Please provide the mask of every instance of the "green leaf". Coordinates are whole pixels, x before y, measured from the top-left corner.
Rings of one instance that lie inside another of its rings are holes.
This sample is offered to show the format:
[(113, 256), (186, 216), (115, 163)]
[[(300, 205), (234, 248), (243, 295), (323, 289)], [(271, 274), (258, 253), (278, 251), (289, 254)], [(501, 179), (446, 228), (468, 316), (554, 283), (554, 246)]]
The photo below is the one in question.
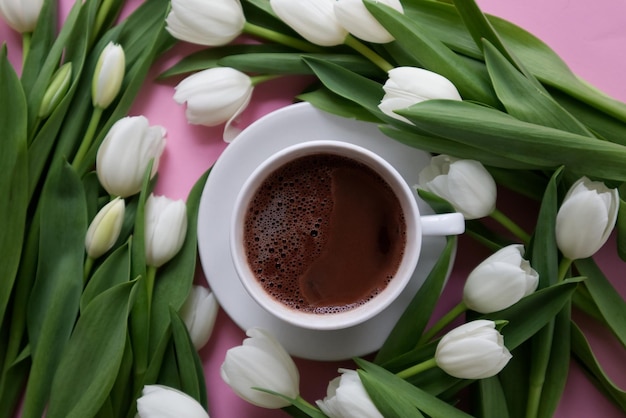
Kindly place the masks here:
[(617, 253), (622, 261), (626, 261), (626, 201), (621, 197), (625, 195), (624, 194), (625, 185), (621, 185), (619, 189), (619, 205), (617, 221), (616, 226), (616, 235)]
[(512, 170), (502, 169), (497, 167), (489, 166), (487, 169), (498, 184), (521, 195), (537, 201), (541, 200), (547, 185), (548, 179), (543, 173), (530, 170)]
[(361, 106), (354, 102), (331, 92), (325, 86), (315, 90), (299, 94), (296, 98), (297, 99), (311, 103), (315, 107), (325, 112), (346, 118), (375, 123), (382, 122)]
[(477, 381), (478, 391), (478, 416), (485, 418), (509, 418), (509, 412), (504, 392), (498, 376), (493, 376), (485, 379), (481, 379)]
[(319, 59), (342, 67), (361, 75), (368, 77), (379, 77), (384, 76), (384, 73), (370, 61), (360, 56), (351, 54), (319, 54), (295, 52), (278, 52), (274, 53), (250, 53), (230, 55), (218, 60), (217, 64), (221, 66), (236, 68), (240, 71), (264, 74), (303, 75), (312, 74), (312, 70), (304, 61), (304, 57)]
[(218, 66), (218, 61), (226, 57), (251, 54), (264, 54), (286, 52), (294, 52), (291, 48), (283, 46), (268, 44), (237, 44), (208, 48), (195, 52), (185, 57), (159, 75), (158, 78), (163, 79), (179, 75), (186, 74)]
[(374, 359), (377, 364), (381, 364), (415, 348), (426, 327), (441, 293), (452, 261), (457, 242), (457, 237), (447, 237), (446, 246), (430, 273), (397, 322)]
[(559, 264), (555, 230), (556, 218), (558, 207), (558, 187), (562, 172), (560, 168), (552, 176), (545, 190), (539, 212), (530, 250), (529, 259), (531, 266), (539, 273), (539, 288), (544, 288), (556, 283), (558, 280), (558, 272)]
[(22, 247), (24, 236), (28, 203), (27, 190), (28, 179), (26, 153), (27, 132), (26, 134), (27, 116), (26, 99), (17, 75), (8, 60), (6, 45), (0, 48), (0, 109), (0, 131), (3, 137), (0, 158), (0, 172), (4, 174), (0, 178), (0, 221), (0, 252), (3, 256), (3, 260), (0, 264), (0, 276), (3, 282), (0, 291), (0, 324), (4, 322), (5, 316), (22, 254)]
[(626, 158), (626, 147), (620, 145), (518, 120), (503, 112), (467, 102), (444, 100), (431, 100), (420, 103), (398, 113), (408, 118), (419, 127), (434, 134), (468, 145), (500, 154), (504, 157), (541, 167), (554, 169), (562, 165), (575, 172), (582, 172), (590, 176), (610, 180), (626, 181), (626, 168), (623, 163)]
[(400, 142), (412, 147), (436, 154), (446, 154), (459, 158), (472, 159), (480, 161), (485, 165), (492, 167), (498, 167), (511, 170), (532, 169), (538, 168), (538, 165), (514, 160), (488, 150), (484, 148), (475, 147), (470, 144), (465, 144), (452, 139), (444, 138), (433, 134), (408, 127), (399, 128), (383, 125), (380, 128), (384, 134)]
[(505, 367), (498, 375), (507, 402), (509, 414), (511, 418), (526, 418), (525, 414), (528, 394), (529, 384), (528, 376), (532, 359), (530, 355), (529, 344), (524, 344), (511, 351), (512, 357)]
[(457, 88), (462, 97), (466, 100), (473, 100), (496, 107), (500, 107), (498, 101), (489, 81), (488, 75), (484, 72), (476, 71), (476, 67), (469, 67), (466, 61), (460, 58), (443, 43), (431, 35), (422, 27), (418, 25), (408, 17), (387, 6), (369, 0), (364, 3), (370, 12), (395, 39), (397, 43), (411, 55), (417, 58), (424, 68), (442, 75), (450, 80)]
[(304, 60), (318, 78), (329, 90), (338, 95), (354, 102), (360, 105), (370, 112), (376, 117), (383, 121), (389, 118), (377, 108), (383, 96), (382, 85), (358, 74), (348, 70), (335, 64), (311, 57), (305, 57)]
[(585, 286), (607, 325), (623, 345), (626, 347), (626, 303), (622, 297), (608, 280), (591, 257), (586, 259), (576, 260), (574, 263), (579, 272), (587, 278), (584, 283)]
[(535, 79), (524, 75), (512, 64), (488, 41), (483, 41), (485, 60), (496, 94), (505, 107), (508, 113), (518, 119), (524, 121), (567, 131), (580, 135), (593, 137), (592, 133), (579, 121), (557, 103)]
[(51, 173), (41, 196), (41, 230), (37, 274), (29, 302), (27, 322), (29, 339), (33, 353), (33, 364), (25, 396), (23, 417), (40, 417), (44, 410), (51, 387), (54, 374), (73, 329), (78, 311), (82, 286), (84, 255), (84, 240), (87, 228), (85, 195), (80, 180), (70, 164), (58, 165)]
[(201, 361), (188, 333), (186, 325), (176, 310), (170, 307), (170, 317), (172, 329), (172, 339), (174, 344), (176, 357), (176, 362), (180, 379), (180, 390), (197, 400), (206, 410), (207, 404), (206, 385)]
[(71, 338), (63, 355), (54, 379), (47, 416), (51, 418), (89, 417), (95, 415), (100, 409), (107, 399), (116, 379), (123, 358), (127, 332), (127, 321), (132, 303), (136, 281), (123, 283), (113, 287), (96, 297), (87, 307), (80, 317)]
[(580, 328), (573, 322), (571, 324), (572, 351), (577, 359), (580, 361), (588, 373), (593, 377), (592, 381), (614, 402), (624, 411), (626, 411), (626, 392), (618, 387), (607, 375), (604, 371), (600, 363), (594, 355), (590, 345)]
[(424, 416), (418, 410), (433, 418), (467, 418), (471, 416), (447, 403), (398, 377), (381, 367), (361, 359), (356, 359), (357, 364), (362, 370), (358, 371), (362, 382), (371, 399), (383, 415), (388, 418), (396, 417), (403, 418)]
[(93, 299), (105, 291), (119, 284), (130, 281), (130, 241), (112, 252), (98, 268), (88, 282), (82, 294), (80, 304), (80, 311), (84, 312), (85, 309)]

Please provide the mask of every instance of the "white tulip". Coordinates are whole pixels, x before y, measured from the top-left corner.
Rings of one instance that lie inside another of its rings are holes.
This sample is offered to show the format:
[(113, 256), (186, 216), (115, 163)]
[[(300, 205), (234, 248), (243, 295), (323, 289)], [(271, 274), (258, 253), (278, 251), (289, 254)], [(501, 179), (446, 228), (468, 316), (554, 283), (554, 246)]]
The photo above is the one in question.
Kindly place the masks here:
[(385, 93), (378, 107), (384, 113), (393, 118), (409, 123), (411, 123), (408, 119), (395, 113), (396, 110), (405, 109), (413, 105), (427, 100), (436, 99), (461, 100), (461, 96), (452, 82), (443, 76), (425, 69), (413, 67), (396, 67), (388, 72), (388, 78), (383, 87)]
[(463, 301), (468, 308), (481, 313), (492, 313), (510, 307), (524, 297), (529, 295), (535, 291), (538, 285), (538, 274), (523, 257), (525, 248), (517, 243), (503, 248), (493, 254), (482, 262), (469, 274), (463, 290)]
[(72, 77), (72, 66), (71, 62), (67, 62), (58, 69), (53, 75), (42, 100), (39, 108), (38, 115), (41, 118), (46, 118), (53, 112), (64, 98), (70, 86)]
[(190, 293), (180, 311), (181, 316), (187, 328), (193, 344), (196, 350), (200, 350), (208, 341), (212, 332), (216, 319), (219, 307), (215, 297), (205, 286), (193, 285)]
[(187, 219), (186, 204), (181, 200), (172, 200), (164, 196), (155, 196), (151, 194), (146, 201), (145, 206), (145, 242), (146, 262), (147, 266), (160, 267), (176, 255), (181, 248), (184, 242), (187, 229)]
[(100, 209), (90, 224), (87, 231), (85, 241), (85, 246), (87, 254), (93, 259), (98, 258), (111, 249), (117, 240), (121, 231), (124, 219), (125, 209), (125, 201), (118, 197), (108, 203)]
[(616, 223), (619, 204), (619, 195), (617, 189), (609, 189), (603, 182), (592, 181), (586, 177), (582, 177), (570, 187), (558, 211), (556, 219), (556, 238), (558, 247), (566, 258), (573, 260), (590, 257), (598, 251), (608, 239)]
[(253, 388), (261, 388), (273, 391), (292, 399), (299, 397), (299, 373), (295, 364), (289, 355), (276, 339), (266, 331), (256, 328), (247, 331), (248, 338), (243, 341), (243, 345), (232, 348), (227, 351), (225, 360), (221, 367), (221, 377), (234, 391), (237, 395), (250, 403), (261, 407), (274, 409), (287, 406), (291, 403), (284, 399)]
[(225, 45), (240, 35), (246, 22), (240, 0), (171, 0), (171, 10), (166, 19), (166, 30), (175, 38), (196, 44), (211, 46)]
[(198, 72), (186, 78), (175, 87), (174, 100), (180, 104), (186, 103), (186, 117), (189, 123), (210, 126), (215, 126), (227, 122), (227, 129), (234, 119), (242, 113), (250, 101), (253, 91), (252, 81), (246, 74), (229, 67), (215, 67)]
[(208, 414), (198, 402), (187, 394), (170, 387), (159, 385), (148, 385), (143, 388), (141, 397), (137, 399), (137, 409), (139, 418), (209, 418)]
[(142, 116), (120, 118), (110, 129), (98, 150), (96, 158), (96, 170), (99, 181), (107, 192), (113, 196), (127, 197), (138, 193), (141, 189), (145, 174), (151, 160), (152, 162), (151, 178), (155, 175), (159, 166), (159, 161), (165, 147), (165, 129), (159, 126), (149, 126), (148, 119)]
[(43, 0), (0, 0), (0, 15), (11, 28), (20, 33), (29, 33), (34, 31), (43, 5)]
[(353, 370), (340, 369), (341, 375), (330, 382), (327, 388), (327, 396), (321, 401), (316, 401), (317, 405), (324, 414), (331, 418), (383, 418), (383, 415), (379, 412), (366, 391), (357, 372)]
[(430, 164), (419, 173), (418, 182), (421, 189), (431, 192), (448, 201), (457, 211), (462, 213), (466, 219), (476, 219), (490, 215), (495, 209), (497, 193), (496, 183), (491, 175), (479, 161), (464, 159), (459, 159), (446, 155), (439, 155), (432, 158)]
[(270, 4), (272, 9), (279, 18), (305, 39), (314, 44), (322, 46), (333, 46), (343, 44), (348, 33), (338, 21), (334, 11), (335, 0), (270, 0)]
[(482, 379), (496, 375), (504, 368), (512, 356), (504, 344), (503, 337), (495, 327), (495, 322), (487, 320), (476, 320), (462, 325), (452, 330), (442, 337), (436, 348), (435, 359), (437, 366), (451, 376), (464, 379)]
[[(337, 0), (334, 6), (335, 13), (338, 21), (347, 31), (356, 37), (368, 42), (379, 43), (387, 43), (394, 40), (393, 36), (375, 19), (367, 9), (362, 0)], [(377, 3), (381, 3), (391, 7), (401, 13), (403, 13), (403, 7), (399, 0), (378, 0)]]
[(104, 109), (108, 107), (118, 94), (122, 84), (125, 72), (125, 54), (123, 49), (120, 45), (109, 42), (102, 51), (98, 59), (92, 80), (92, 102), (94, 107), (98, 107)]

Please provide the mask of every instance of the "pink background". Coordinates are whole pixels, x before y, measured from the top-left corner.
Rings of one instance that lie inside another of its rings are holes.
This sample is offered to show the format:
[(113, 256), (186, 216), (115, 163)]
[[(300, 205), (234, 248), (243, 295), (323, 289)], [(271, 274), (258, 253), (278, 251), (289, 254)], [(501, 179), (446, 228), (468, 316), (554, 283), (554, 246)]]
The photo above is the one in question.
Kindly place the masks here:
[[(484, 11), (508, 19), (535, 34), (556, 50), (578, 75), (619, 100), (626, 101), (626, 47), (626, 0), (573, 1), (569, 0), (477, 0)], [(151, 123), (164, 126), (168, 132), (168, 144), (162, 160), (156, 192), (174, 198), (185, 198), (198, 177), (217, 159), (226, 145), (221, 139), (222, 127), (211, 128), (188, 125), (184, 116), (184, 109), (172, 101), (173, 87), (179, 79), (157, 84), (150, 77), (146, 83), (130, 114), (144, 114)], [(219, 372), (226, 350), (241, 343), (244, 333), (221, 310), (211, 340), (200, 352), (207, 380), (210, 414), (213, 418), (245, 417), (253, 418), (286, 416), (283, 412), (257, 408), (239, 399), (221, 380)], [(572, 364), (563, 400), (555, 417), (624, 417), (622, 413), (600, 394), (586, 378), (578, 364)], [(288, 104), (304, 84), (298, 77), (261, 84), (254, 93), (253, 101), (242, 117), (243, 127), (266, 113)], [(488, 253), (472, 240), (462, 236), (455, 265), (448, 287), (438, 305), (436, 316), (441, 315), (458, 302), (465, 277)], [(620, 387), (626, 388), (626, 354), (623, 348), (592, 322), (577, 315), (596, 352), (609, 374)], [(336, 376), (338, 367), (354, 367), (351, 361), (325, 363), (296, 359), (301, 375), (301, 392), (303, 397), (311, 402), (324, 397), (328, 380)], [(623, 278), (623, 266), (616, 256), (613, 239), (596, 257), (607, 275), (626, 298), (626, 282)], [(523, 225), (533, 221), (535, 206), (521, 198), (503, 192), (499, 197), (498, 206)], [(20, 37), (0, 21), (0, 41), (8, 43), (10, 60), (18, 64), (20, 60)], [(159, 61), (151, 73), (153, 77), (195, 48), (188, 45), (179, 45)], [(72, 1), (61, 0), (63, 13), (67, 11)], [(129, 0), (128, 10), (139, 4), (139, 0)], [(206, 283), (200, 270), (197, 279), (199, 283)]]

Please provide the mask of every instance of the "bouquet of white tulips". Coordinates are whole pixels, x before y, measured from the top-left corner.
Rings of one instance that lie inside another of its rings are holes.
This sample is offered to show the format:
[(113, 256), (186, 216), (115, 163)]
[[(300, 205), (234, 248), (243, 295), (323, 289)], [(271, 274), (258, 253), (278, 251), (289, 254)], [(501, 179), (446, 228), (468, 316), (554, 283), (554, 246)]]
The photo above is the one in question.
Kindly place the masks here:
[(61, 27), (57, 29), (58, 5), (55, 0), (32, 1), (1, 0), (0, 17), (23, 36), (23, 59), (20, 76), (8, 59), (5, 45), (0, 52), (0, 128), (3, 138), (0, 154), (0, 192), (4, 197), (0, 206), (0, 250), (2, 254), (0, 296), (0, 417), (12, 417), (21, 399), (21, 417), (87, 417), (91, 416), (132, 417), (137, 413), (136, 400), (161, 381), (189, 393), (200, 410), (206, 409), (206, 391), (196, 349), (206, 342), (212, 324), (210, 320), (191, 331), (196, 313), (214, 317), (218, 306), (213, 299), (192, 290), (196, 256), (195, 220), (199, 198), (206, 175), (200, 178), (187, 203), (152, 194), (160, 159), (165, 146), (165, 130), (142, 117), (126, 115), (153, 62), (173, 43), (164, 28), (169, 1), (147, 1), (120, 22), (117, 18), (125, 2), (88, 0), (74, 4)]
[[(267, 79), (295, 74), (315, 77), (311, 85), (297, 97), (327, 112), (378, 124), (385, 135), (433, 154), (432, 163), (419, 175), (418, 193), (438, 212), (458, 211), (465, 214), (467, 233), (495, 252), (469, 275), (461, 302), (430, 328), (426, 327), (444, 284), (456, 238), (449, 238), (445, 252), (371, 363), (357, 359), (358, 371), (346, 370), (328, 386), (328, 397), (313, 404), (301, 399), (291, 363), (262, 330), (249, 330), (250, 339), (227, 355), (222, 371), (223, 378), (243, 399), (268, 408), (282, 407), (295, 416), (467, 417), (449, 403), (461, 388), (471, 385), (476, 391), (477, 409), (495, 416), (551, 416), (558, 405), (572, 356), (583, 363), (609, 398), (626, 411), (626, 394), (612, 383), (597, 362), (583, 334), (571, 318), (571, 309), (580, 309), (596, 318), (626, 346), (625, 303), (590, 257), (608, 240), (616, 224), (619, 256), (626, 259), (623, 242), (626, 223), (620, 222), (623, 205), (617, 190), (626, 179), (626, 105), (607, 96), (580, 80), (550, 48), (526, 31), (504, 20), (483, 14), (473, 0), (438, 1), (426, 0), (173, 0), (166, 30), (182, 41), (209, 46), (183, 59), (164, 73), (163, 77), (193, 73), (180, 84), (176, 102), (185, 103), (190, 122), (202, 124), (217, 108), (226, 109), (224, 139), (237, 141), (230, 122), (243, 110), (253, 87)], [(541, 202), (538, 216), (531, 231), (518, 226), (496, 206), (498, 185)], [(468, 323), (441, 337), (443, 331), (462, 314)], [(256, 38), (260, 43), (229, 44), (240, 33)], [(507, 230), (507, 235), (498, 234), (483, 219), (489, 217)], [(259, 367), (246, 368), (246, 356), (258, 359)], [(285, 379), (269, 378), (269, 363)], [(267, 355), (282, 360), (261, 362)], [(275, 354), (257, 352), (261, 347)]]

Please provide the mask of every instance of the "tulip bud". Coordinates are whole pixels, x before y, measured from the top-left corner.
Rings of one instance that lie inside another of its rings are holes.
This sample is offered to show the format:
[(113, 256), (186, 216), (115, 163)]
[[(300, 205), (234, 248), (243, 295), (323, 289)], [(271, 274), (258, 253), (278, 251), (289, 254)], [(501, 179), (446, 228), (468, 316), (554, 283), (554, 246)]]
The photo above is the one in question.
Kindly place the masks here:
[(109, 42), (101, 53), (97, 62), (92, 82), (92, 102), (94, 107), (98, 107), (103, 109), (107, 108), (118, 94), (125, 74), (125, 56), (123, 48), (120, 45)]
[(504, 368), (512, 356), (504, 344), (503, 337), (495, 327), (495, 322), (487, 320), (476, 320), (462, 325), (452, 330), (442, 337), (436, 348), (435, 359), (437, 366), (451, 376), (464, 379), (482, 379), (496, 375)]
[(499, 250), (479, 264), (469, 275), (463, 290), (463, 301), (468, 308), (481, 313), (489, 313), (498, 311), (509, 307), (516, 303), (522, 298), (529, 295), (535, 291), (538, 285), (538, 273), (532, 268), (527, 260), (523, 259), (524, 249), (523, 245), (513, 244)]
[(108, 193), (113, 196), (127, 197), (138, 193), (141, 189), (145, 174), (150, 161), (153, 161), (151, 177), (155, 175), (159, 166), (159, 161), (165, 147), (165, 129), (159, 126), (149, 126), (148, 120), (143, 116), (120, 118), (111, 128), (98, 149), (96, 160), (96, 170), (99, 181)]
[(418, 180), (420, 188), (433, 193), (446, 200), (459, 212), (463, 213), (465, 219), (475, 219), (487, 216), (494, 211), (497, 194), (496, 184), (493, 178), (479, 161), (465, 159), (461, 160), (447, 155), (439, 155), (432, 158), (430, 164), (419, 173)]
[(166, 19), (166, 29), (174, 38), (200, 45), (213, 46), (225, 45), (234, 39), (242, 32), (245, 22), (245, 17), (239, 0), (171, 0), (171, 10)]
[(151, 194), (146, 201), (145, 206), (145, 240), (146, 262), (147, 266), (160, 267), (175, 256), (183, 245), (187, 229), (187, 219), (186, 204), (181, 200), (172, 200), (164, 196), (155, 196)]
[(348, 33), (339, 23), (335, 14), (334, 9), (335, 0), (270, 0), (271, 7), (275, 14), (285, 23), (304, 38), (310, 42), (322, 46), (333, 46), (343, 44)]
[(116, 198), (107, 204), (98, 212), (88, 228), (85, 240), (85, 245), (87, 253), (92, 259), (98, 258), (112, 248), (119, 236), (123, 223), (125, 211), (125, 201), (120, 198)]
[(461, 96), (453, 83), (446, 78), (436, 73), (421, 68), (411, 67), (396, 67), (388, 72), (388, 78), (383, 87), (385, 93), (378, 107), (384, 113), (393, 118), (409, 123), (412, 123), (407, 119), (393, 111), (404, 109), (426, 100), (438, 99), (461, 100)]
[(187, 394), (170, 387), (159, 385), (148, 385), (143, 388), (141, 397), (137, 399), (137, 410), (139, 418), (178, 418), (182, 417), (189, 418), (209, 418), (208, 414), (198, 402)]
[(0, 0), (0, 15), (11, 28), (20, 33), (29, 33), (34, 31), (43, 5), (43, 0)]
[(229, 67), (215, 67), (194, 74), (186, 78), (175, 87), (174, 100), (180, 104), (186, 103), (186, 117), (189, 123), (210, 126), (215, 126), (226, 122), (228, 127), (231, 123), (247, 106), (252, 96), (253, 88), (251, 79), (244, 73)]
[(248, 338), (243, 341), (243, 345), (229, 349), (226, 354), (225, 360), (221, 367), (221, 377), (234, 391), (240, 397), (250, 403), (261, 407), (274, 409), (288, 406), (290, 402), (282, 398), (252, 388), (261, 388), (273, 391), (294, 400), (299, 394), (299, 372), (294, 362), (278, 341), (266, 331), (256, 328), (247, 330)]
[[(375, 19), (367, 9), (362, 0), (337, 0), (334, 6), (335, 14), (340, 24), (350, 33), (356, 37), (368, 42), (379, 43), (387, 43), (394, 40), (393, 36)], [(401, 13), (403, 13), (403, 7), (399, 0), (378, 0), (377, 3), (381, 3), (391, 7)]]
[(213, 294), (206, 287), (194, 285), (190, 293), (180, 311), (181, 316), (187, 328), (193, 344), (196, 350), (200, 350), (208, 341), (213, 329), (217, 315), (219, 306)]
[(357, 372), (353, 370), (340, 369), (341, 375), (330, 382), (327, 388), (327, 396), (321, 401), (317, 401), (316, 404), (324, 414), (331, 418), (383, 418), (383, 415), (376, 408), (364, 387)]
[(586, 177), (582, 177), (570, 187), (558, 211), (556, 219), (556, 235), (557, 245), (565, 257), (571, 260), (581, 259), (589, 257), (596, 253), (608, 239), (616, 223), (619, 203), (619, 195), (617, 189), (609, 189), (603, 182), (592, 181)]
[(50, 83), (45, 93), (40, 106), (38, 114), (39, 118), (46, 118), (53, 112), (65, 96), (70, 86), (72, 75), (72, 65), (70, 61), (59, 68), (53, 75)]

